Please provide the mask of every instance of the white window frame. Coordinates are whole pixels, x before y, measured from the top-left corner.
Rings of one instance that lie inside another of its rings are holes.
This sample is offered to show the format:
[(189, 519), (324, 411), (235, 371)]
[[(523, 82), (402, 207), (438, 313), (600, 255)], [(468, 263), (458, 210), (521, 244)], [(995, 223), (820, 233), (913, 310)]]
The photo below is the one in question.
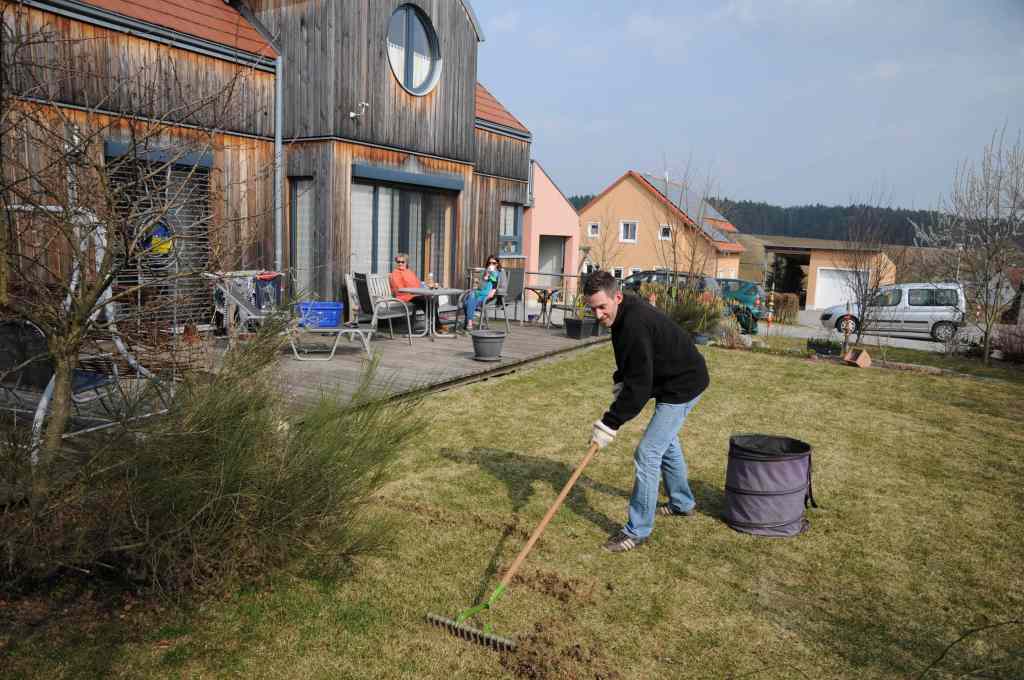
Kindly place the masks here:
[(630, 266), (629, 271), (630, 276), (634, 275), (643, 271), (643, 269), (639, 267), (631, 267)]
[(623, 277), (624, 271), (624, 267), (614, 267), (612, 271), (613, 271), (613, 276), (620, 281)]
[(587, 233), (589, 238), (598, 238), (600, 234), (600, 222), (589, 222), (587, 228)]
[[(638, 243), (638, 239), (640, 228), (640, 221), (636, 219), (628, 219), (619, 221), (619, 242), (635, 244)], [(635, 228), (634, 239), (629, 239), (623, 238), (623, 230), (625, 224), (634, 224)]]
[[(658, 232), (658, 239), (661, 241), (668, 241), (672, 239), (671, 235), (672, 225), (668, 224), (660, 224)], [(663, 232), (665, 229), (669, 229), (669, 235), (665, 236)]]

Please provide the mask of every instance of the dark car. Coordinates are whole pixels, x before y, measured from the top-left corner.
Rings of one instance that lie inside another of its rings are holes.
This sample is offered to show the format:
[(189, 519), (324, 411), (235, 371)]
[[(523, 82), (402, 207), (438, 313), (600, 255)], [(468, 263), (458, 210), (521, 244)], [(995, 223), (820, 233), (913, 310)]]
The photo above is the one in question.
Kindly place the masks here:
[[(681, 288), (691, 287), (691, 277), (690, 273), (678, 272), (674, 273), (664, 270), (646, 270), (632, 274), (621, 281), (621, 288), (638, 294), (642, 284), (654, 283), (668, 286), (675, 285)], [(698, 275), (693, 283), (698, 292), (708, 292), (715, 296), (720, 296), (719, 284), (714, 277)]]
[(731, 278), (718, 278), (722, 298), (732, 305), (741, 307), (747, 310), (758, 320), (767, 317), (768, 310), (767, 305), (767, 294), (761, 285), (750, 281)]

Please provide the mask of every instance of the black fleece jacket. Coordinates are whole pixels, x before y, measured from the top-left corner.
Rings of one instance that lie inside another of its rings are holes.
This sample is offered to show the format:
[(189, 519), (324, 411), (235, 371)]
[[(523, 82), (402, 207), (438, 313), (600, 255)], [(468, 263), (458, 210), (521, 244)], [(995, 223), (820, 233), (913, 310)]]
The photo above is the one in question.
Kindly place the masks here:
[(700, 395), (709, 385), (709, 377), (704, 359), (696, 347), (691, 336), (677, 324), (653, 306), (631, 294), (624, 295), (611, 329), (613, 346), (617, 369), (612, 377), (615, 383), (623, 382), (623, 389), (602, 418), (602, 422), (614, 430), (636, 416), (651, 397), (660, 402), (676, 404), (685, 403)]

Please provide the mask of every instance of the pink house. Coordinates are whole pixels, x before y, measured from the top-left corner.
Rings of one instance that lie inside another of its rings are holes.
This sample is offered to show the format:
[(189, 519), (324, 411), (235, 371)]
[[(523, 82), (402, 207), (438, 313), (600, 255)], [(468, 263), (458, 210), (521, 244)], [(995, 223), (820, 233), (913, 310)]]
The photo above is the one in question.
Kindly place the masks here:
[[(530, 272), (577, 274), (580, 259), (579, 246), (579, 219), (576, 210), (539, 163), (534, 159), (531, 163), (530, 179), (532, 202), (524, 211), (523, 234), (523, 254), (526, 259), (526, 270)], [(527, 285), (550, 283), (561, 288), (561, 282), (555, 280), (543, 281), (544, 277), (528, 276)]]

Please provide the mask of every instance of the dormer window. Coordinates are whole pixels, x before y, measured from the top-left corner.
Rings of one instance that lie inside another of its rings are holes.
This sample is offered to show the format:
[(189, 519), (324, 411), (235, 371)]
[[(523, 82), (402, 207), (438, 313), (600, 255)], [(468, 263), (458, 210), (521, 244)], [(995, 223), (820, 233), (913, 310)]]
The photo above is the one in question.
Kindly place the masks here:
[(442, 61), (440, 54), (438, 38), (428, 17), (417, 6), (406, 4), (398, 7), (392, 15), (389, 23), (387, 43), (389, 60), (394, 75), (405, 90), (414, 95), (421, 96), (430, 92), (436, 85), (440, 77)]

